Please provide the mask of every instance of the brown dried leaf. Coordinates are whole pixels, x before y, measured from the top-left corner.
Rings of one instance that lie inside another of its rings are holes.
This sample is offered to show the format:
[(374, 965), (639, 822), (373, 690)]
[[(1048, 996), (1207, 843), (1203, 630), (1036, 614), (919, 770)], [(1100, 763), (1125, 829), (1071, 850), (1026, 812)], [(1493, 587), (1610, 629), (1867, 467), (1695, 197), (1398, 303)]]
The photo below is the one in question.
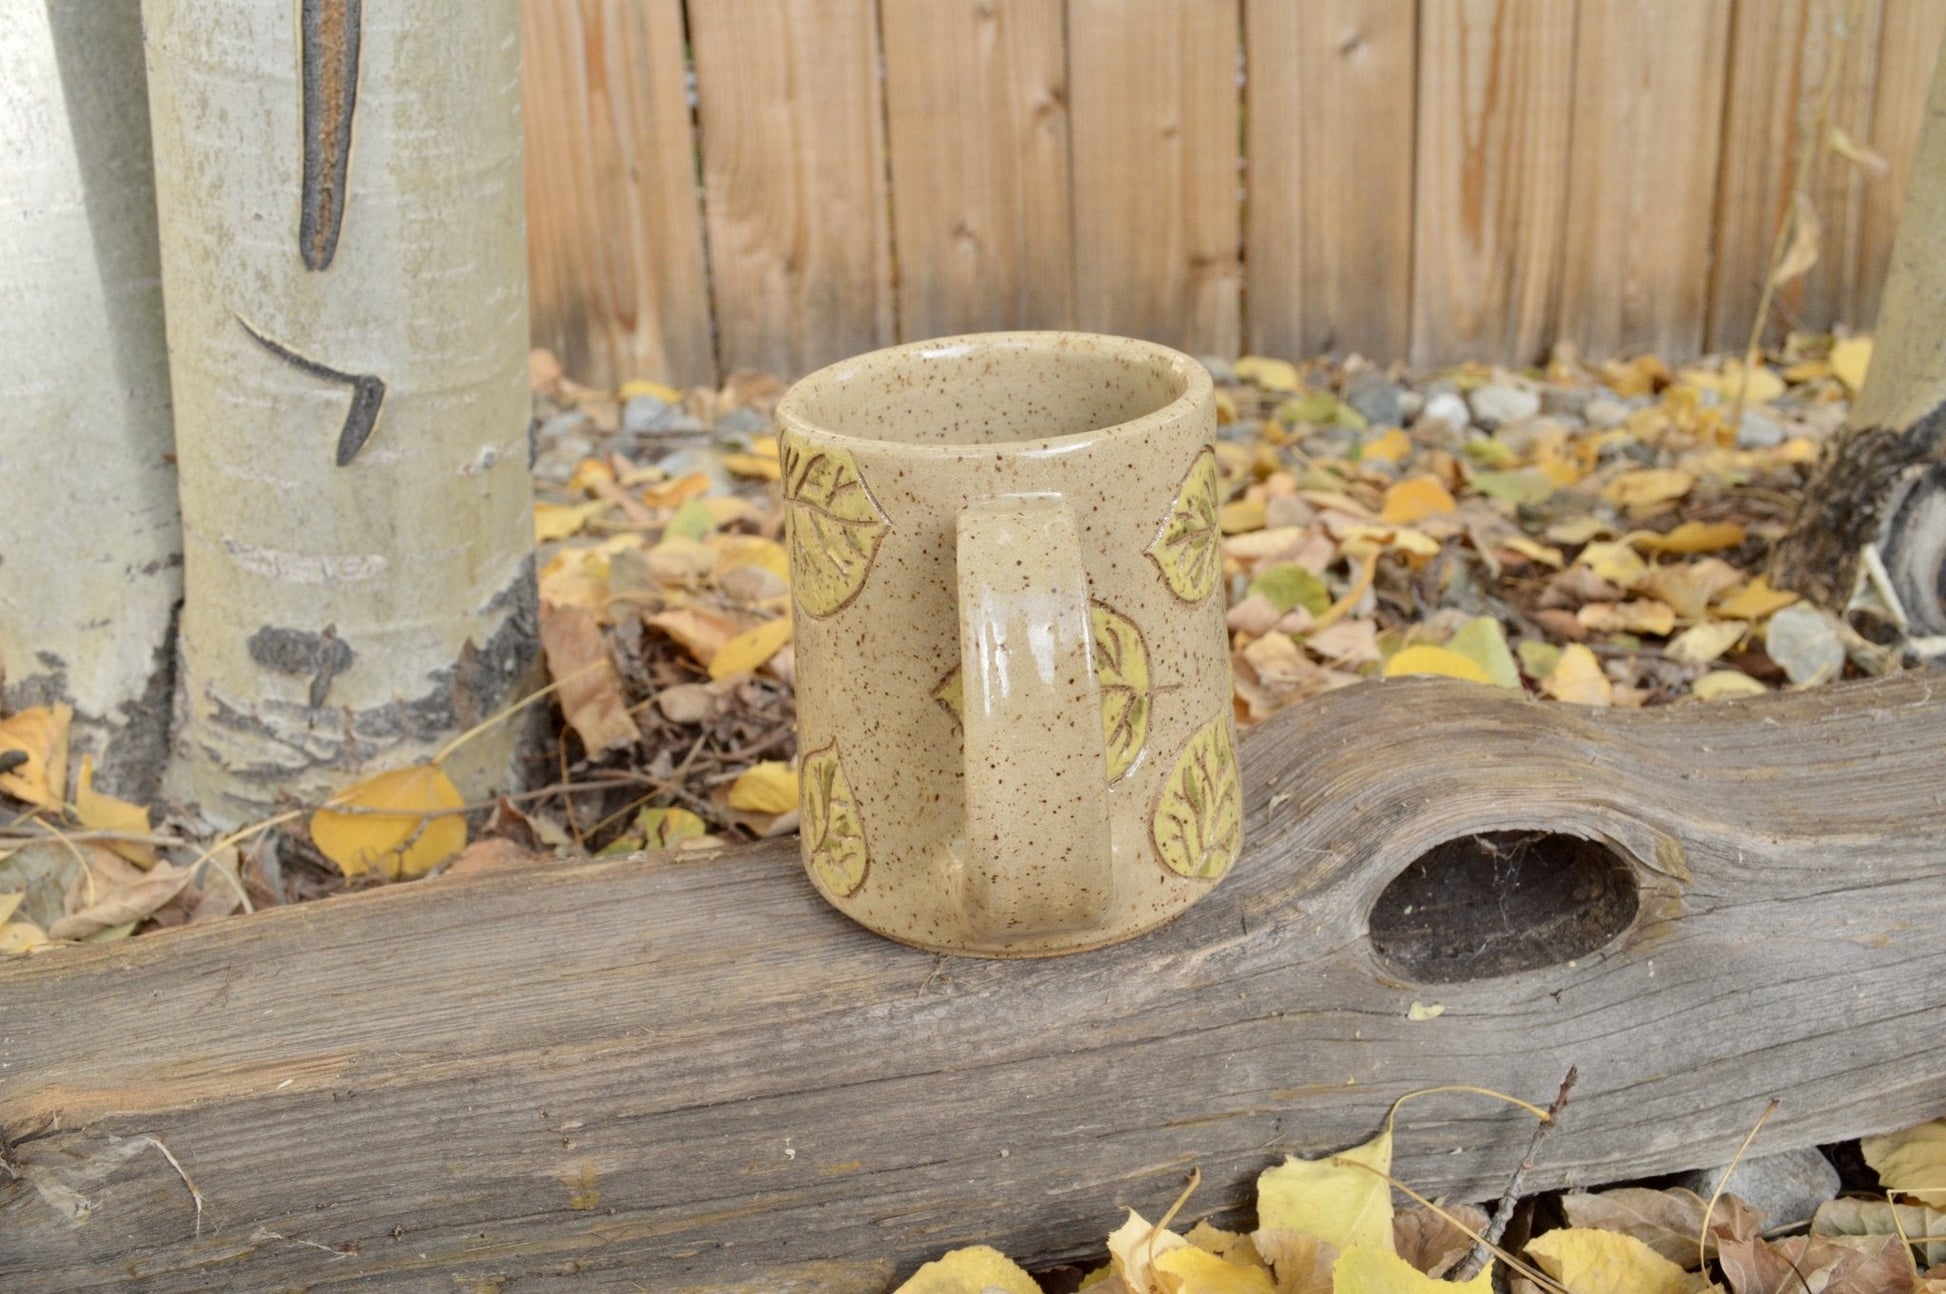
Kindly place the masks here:
[(1811, 1235), (1768, 1241), (1758, 1238), (1724, 1242), (1719, 1259), (1734, 1294), (1848, 1294), (1902, 1294), (1912, 1288), (1911, 1265), (1897, 1237), (1832, 1237)]
[(105, 930), (143, 920), (174, 898), (187, 884), (191, 874), (189, 868), (161, 863), (147, 873), (137, 872), (134, 881), (109, 887), (105, 885), (96, 901), (52, 925), (47, 933), (54, 939), (82, 939)]
[(1287, 1229), (1260, 1229), (1252, 1234), (1251, 1239), (1260, 1256), (1270, 1265), (1274, 1273), (1278, 1294), (1333, 1294), (1332, 1270), (1338, 1255), (1335, 1248), (1314, 1236)]
[(1773, 286), (1781, 286), (1809, 272), (1819, 260), (1821, 227), (1817, 211), (1806, 194), (1795, 194), (1789, 244), (1771, 276)]
[[(1475, 1245), (1474, 1237), (1443, 1215), (1424, 1206), (1397, 1213), (1394, 1218), (1394, 1247), (1398, 1255), (1418, 1270), (1433, 1278), (1443, 1278)], [(1476, 1233), (1483, 1231), (1489, 1221), (1483, 1212), (1469, 1205), (1445, 1206), (1445, 1212)]]
[[(1619, 1188), (1594, 1194), (1572, 1193), (1562, 1197), (1561, 1205), (1571, 1226), (1609, 1230), (1636, 1237), (1669, 1260), (1691, 1269), (1697, 1267), (1698, 1243), (1707, 1201), (1694, 1192), (1684, 1189)], [(1713, 1258), (1719, 1241), (1744, 1240), (1760, 1234), (1763, 1215), (1736, 1197), (1728, 1194), (1719, 1197), (1710, 1216), (1711, 1224), (1705, 1250)]]
[(640, 741), (641, 734), (629, 712), (626, 694), (592, 609), (578, 605), (559, 606), (543, 600), (540, 609), (541, 638), (551, 677), (560, 684), (559, 695), (563, 714), (591, 756)]

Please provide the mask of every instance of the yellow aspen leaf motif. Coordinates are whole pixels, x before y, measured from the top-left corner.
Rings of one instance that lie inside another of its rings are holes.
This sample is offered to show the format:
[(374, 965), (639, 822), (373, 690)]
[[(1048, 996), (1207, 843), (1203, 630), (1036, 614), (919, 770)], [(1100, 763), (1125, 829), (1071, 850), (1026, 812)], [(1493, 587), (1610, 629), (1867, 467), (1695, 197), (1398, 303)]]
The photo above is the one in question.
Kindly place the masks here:
[(1183, 480), (1172, 507), (1147, 555), (1154, 561), (1171, 592), (1184, 602), (1199, 603), (1216, 590), (1221, 570), (1218, 471), (1214, 453), (1206, 448), (1200, 453)]
[(788, 438), (781, 449), (788, 546), (791, 559), (791, 582), (798, 604), (812, 617), (829, 617), (850, 603), (861, 590), (890, 523), (871, 494), (849, 453), (833, 449), (810, 449)]
[(1151, 817), (1151, 835), (1161, 863), (1170, 870), (1185, 877), (1213, 880), (1224, 875), (1241, 850), (1242, 798), (1230, 718), (1222, 714), (1201, 729), (1183, 751), (1161, 790)]
[(806, 867), (815, 882), (829, 893), (842, 898), (856, 893), (866, 878), (870, 861), (861, 821), (849, 783), (844, 775), (835, 742), (805, 755), (799, 777), (800, 834)]
[(1095, 668), (1100, 692), (1108, 780), (1113, 783), (1129, 770), (1146, 740), (1150, 705), (1150, 678), (1148, 652), (1136, 623), (1098, 602), (1090, 606)]

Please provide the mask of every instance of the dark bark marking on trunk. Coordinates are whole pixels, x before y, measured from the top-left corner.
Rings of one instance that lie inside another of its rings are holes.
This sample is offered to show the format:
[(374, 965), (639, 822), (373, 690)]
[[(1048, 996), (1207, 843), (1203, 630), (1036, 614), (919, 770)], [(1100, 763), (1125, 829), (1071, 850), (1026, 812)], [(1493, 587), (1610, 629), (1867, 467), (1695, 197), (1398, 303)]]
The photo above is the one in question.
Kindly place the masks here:
[(239, 317), (238, 322), (254, 340), (272, 354), (310, 375), (349, 386), (352, 392), (351, 403), (339, 437), (335, 460), (338, 467), (350, 466), (374, 432), (386, 391), (385, 382), (375, 375), (361, 375), (335, 369), (302, 355), (263, 335)]
[(305, 266), (314, 272), (328, 269), (334, 257), (346, 209), (348, 170), (356, 103), (361, 31), (361, 0), (302, 0), (300, 11), (303, 151), (299, 249)]
[(251, 659), (259, 665), (290, 676), (311, 676), (308, 703), (314, 710), (325, 706), (331, 684), (336, 677), (348, 671), (356, 660), (356, 654), (348, 644), (336, 637), (334, 624), (319, 632), (263, 626), (248, 639), (247, 648)]

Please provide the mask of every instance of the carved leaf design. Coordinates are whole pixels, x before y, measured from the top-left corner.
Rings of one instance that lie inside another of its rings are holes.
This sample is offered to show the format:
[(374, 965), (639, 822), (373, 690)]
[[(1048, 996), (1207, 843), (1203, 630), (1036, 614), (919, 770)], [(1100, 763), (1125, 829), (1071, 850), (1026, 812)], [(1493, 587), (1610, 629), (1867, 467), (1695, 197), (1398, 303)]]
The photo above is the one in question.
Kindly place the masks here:
[(1228, 716), (1219, 716), (1199, 731), (1184, 750), (1159, 794), (1151, 819), (1151, 834), (1161, 862), (1170, 870), (1190, 878), (1214, 879), (1226, 873), (1241, 849), (1242, 798), (1233, 736)]
[(869, 868), (869, 855), (854, 797), (839, 762), (836, 741), (805, 756), (800, 771), (800, 830), (806, 866), (814, 881), (829, 893), (840, 898), (850, 896), (862, 886)]
[(1150, 679), (1148, 651), (1135, 622), (1099, 602), (1089, 606), (1094, 645), (1094, 661), (1101, 697), (1103, 730), (1109, 782), (1115, 781), (1129, 770), (1146, 739), (1150, 704)]
[[(1148, 655), (1142, 635), (1133, 621), (1101, 603), (1091, 603), (1089, 610), (1094, 643), (1094, 661), (1100, 693), (1108, 781), (1113, 782), (1128, 772), (1146, 739), (1151, 692)], [(932, 691), (932, 698), (952, 716), (957, 726), (963, 722), (964, 696), (962, 669), (955, 665)]]
[(1209, 596), (1217, 587), (1221, 568), (1220, 551), (1218, 468), (1213, 452), (1205, 448), (1198, 456), (1183, 481), (1169, 513), (1147, 555), (1156, 563), (1167, 586), (1181, 600), (1196, 604)]
[(862, 589), (889, 522), (871, 494), (851, 456), (840, 449), (809, 449), (787, 437), (782, 446), (782, 468), (792, 585), (798, 605), (811, 617), (828, 617), (849, 604)]

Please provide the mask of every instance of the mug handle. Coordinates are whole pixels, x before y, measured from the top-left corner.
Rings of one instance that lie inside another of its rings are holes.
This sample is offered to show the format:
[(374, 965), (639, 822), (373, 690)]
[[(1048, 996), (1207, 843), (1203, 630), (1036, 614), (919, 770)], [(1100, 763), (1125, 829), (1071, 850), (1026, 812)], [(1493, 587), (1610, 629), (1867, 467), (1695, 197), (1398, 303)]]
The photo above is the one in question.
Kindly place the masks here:
[(1111, 901), (1113, 876), (1100, 693), (1094, 668), (1088, 592), (1073, 513), (1058, 495), (1022, 495), (980, 501), (963, 508), (956, 521), (963, 707), (966, 850), (960, 878), (960, 904), (969, 926), (989, 938), (1083, 930), (1103, 923)]

